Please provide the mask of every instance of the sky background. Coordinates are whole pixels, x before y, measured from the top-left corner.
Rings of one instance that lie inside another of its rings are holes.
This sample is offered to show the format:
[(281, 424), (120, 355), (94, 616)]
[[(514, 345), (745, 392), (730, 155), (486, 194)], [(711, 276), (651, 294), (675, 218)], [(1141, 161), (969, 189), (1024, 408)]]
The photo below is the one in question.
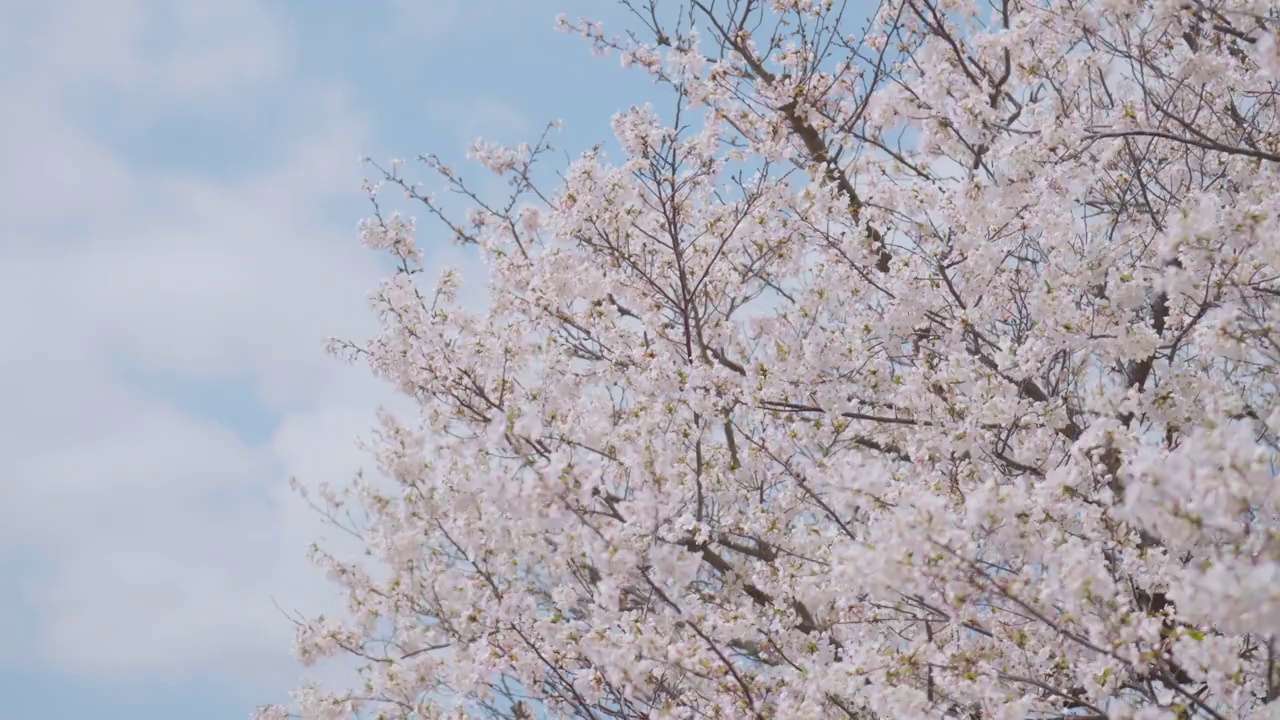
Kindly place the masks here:
[[(308, 543), (326, 533), (286, 485), (294, 474), (306, 485), (344, 482), (367, 461), (354, 442), (373, 427), (376, 406), (396, 401), (361, 367), (345, 367), (322, 352), (326, 337), (364, 338), (374, 329), (366, 298), (381, 276), (378, 256), (360, 246), (354, 225), (370, 210), (359, 190), (361, 154), (381, 160), (433, 152), (458, 160), (477, 135), (504, 141), (532, 140), (547, 120), (566, 120), (558, 146), (575, 152), (607, 137), (612, 113), (654, 94), (648, 81), (552, 29), (557, 12), (617, 21), (620, 12), (606, 0), (0, 0), (0, 470), (0, 720), (121, 720), (246, 718), (257, 704), (281, 701), (305, 672), (288, 655), (293, 627), (275, 606), (311, 612), (331, 606), (334, 596), (304, 558)], [(431, 264), (464, 264), (468, 259), (439, 235), (421, 238)]]

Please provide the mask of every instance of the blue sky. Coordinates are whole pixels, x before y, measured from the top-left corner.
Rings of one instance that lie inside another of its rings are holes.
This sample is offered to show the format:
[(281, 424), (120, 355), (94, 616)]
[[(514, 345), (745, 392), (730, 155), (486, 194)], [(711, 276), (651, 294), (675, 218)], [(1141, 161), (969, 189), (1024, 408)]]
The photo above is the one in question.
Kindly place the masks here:
[[(456, 159), (476, 135), (507, 141), (531, 139), (549, 119), (567, 121), (559, 145), (574, 152), (608, 136), (610, 114), (654, 95), (647, 79), (591, 55), (583, 41), (553, 32), (557, 12), (617, 20), (618, 9), (603, 0), (217, 0), (0, 0), (0, 91), (0, 327), (6, 331), (0, 365), (0, 718), (233, 719), (283, 696), (304, 673), (288, 656), (291, 626), (272, 603), (311, 612), (331, 606), (333, 596), (304, 559), (306, 544), (325, 532), (285, 487), (291, 474), (308, 484), (343, 481), (366, 462), (353, 440), (372, 427), (375, 407), (397, 401), (359, 368), (346, 368), (322, 354), (325, 336), (361, 337), (372, 329), (365, 298), (380, 277), (378, 259), (360, 246), (353, 228), (368, 209), (359, 191), (358, 155), (384, 159), (434, 152)], [(433, 263), (468, 265), (467, 256), (428, 234), (423, 240)]]

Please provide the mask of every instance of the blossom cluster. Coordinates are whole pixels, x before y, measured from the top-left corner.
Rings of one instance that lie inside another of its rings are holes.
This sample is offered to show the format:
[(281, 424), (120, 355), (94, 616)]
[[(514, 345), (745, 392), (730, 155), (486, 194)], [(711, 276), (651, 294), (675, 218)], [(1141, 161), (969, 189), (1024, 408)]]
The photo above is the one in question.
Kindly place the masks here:
[(305, 718), (1117, 718), (1280, 718), (1280, 486), (1276, 454), (1280, 415), (1280, 125), (1275, 6), (1248, 0), (1010, 0), (995, 7), (967, 0), (885, 0), (868, 27), (855, 28), (841, 1), (708, 3), (635, 14), (641, 25), (615, 39), (598, 22), (560, 23), (671, 89), (671, 108), (633, 107), (613, 119), (622, 157), (584, 152), (546, 189), (534, 167), (550, 145), (475, 146), (474, 158), (511, 181), (508, 202), (473, 196), (454, 171), (427, 164), (475, 207), (448, 235), (474, 246), (489, 270), (486, 307), (460, 303), (456, 270), (429, 287), (421, 280), (414, 222), (395, 216), (364, 225), (365, 242), (403, 261), (374, 297), (383, 332), (366, 342), (335, 345), (417, 400), (420, 418), (385, 418), (371, 447), (384, 482), (360, 480), (325, 503), (332, 518), (360, 506), (367, 565), (315, 553), (347, 598), (349, 616), (302, 622), (297, 639), (303, 660), (341, 653), (363, 658), (362, 688), (300, 691), (295, 712)]

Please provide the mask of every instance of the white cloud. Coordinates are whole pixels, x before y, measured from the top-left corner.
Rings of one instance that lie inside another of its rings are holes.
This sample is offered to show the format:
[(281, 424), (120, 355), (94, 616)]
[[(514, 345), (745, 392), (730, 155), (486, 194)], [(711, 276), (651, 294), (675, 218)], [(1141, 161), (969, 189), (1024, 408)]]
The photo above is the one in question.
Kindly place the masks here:
[(106, 3), (77, 0), (55, 0), (51, 2), (21, 4), (12, 11), (22, 21), (11, 24), (9, 42), (16, 42), (12, 50), (42, 59), (39, 75), (82, 91), (137, 93), (129, 99), (225, 101), (229, 96), (283, 76), (290, 63), (288, 39), (265, 5), (257, 0), (222, 0), (216, 3), (169, 3), (156, 0), (122, 0)]
[[(376, 258), (358, 246), (352, 224), (334, 229), (324, 219), (334, 198), (356, 199), (356, 158), (369, 142), (363, 123), (341, 91), (282, 84), (290, 64), (287, 37), (260, 2), (158, 3), (78, 1), (18, 11), (29, 33), (21, 43), (11, 24), (0, 37), (0, 83), (9, 111), (0, 115), (0, 276), (0, 327), (7, 329), (0, 361), (0, 497), (0, 555), (39, 561), (39, 571), (20, 578), (22, 608), (0, 593), (0, 617), (32, 616), (17, 642), (0, 642), (0, 662), (46, 663), (59, 670), (115, 677), (231, 677), (258, 691), (295, 673), (286, 656), (291, 625), (271, 604), (313, 609), (328, 602), (325, 582), (305, 564), (305, 544), (319, 532), (316, 519), (283, 488), (289, 475), (340, 483), (366, 461), (352, 442), (373, 424), (372, 409), (388, 395), (358, 369), (346, 369), (320, 352), (326, 334), (364, 335), (371, 318), (362, 300), (379, 276)], [(178, 103), (225, 111), (260, 86), (294, 93), (296, 102), (317, 109), (304, 128), (287, 138), (277, 163), (245, 177), (219, 181), (194, 173), (145, 171), (101, 138), (83, 111), (85, 96), (108, 92), (141, 118), (150, 107)], [(121, 377), (120, 365), (178, 376), (244, 378), (280, 417), (273, 439), (262, 447)]]
[(433, 40), (467, 25), (483, 23), (498, 14), (509, 11), (516, 5), (515, 0), (390, 0), (393, 22), (384, 39), (388, 43), (395, 45)]
[(525, 141), (533, 143), (540, 129), (526, 115), (510, 104), (494, 97), (480, 96), (464, 100), (436, 102), (428, 109), (428, 116), (440, 123), (456, 129), (456, 135), (451, 139), (457, 146), (468, 147), (479, 138), (509, 144)]
[(391, 0), (394, 22), (386, 37), (386, 41), (397, 44), (429, 38), (438, 37), (456, 26), (463, 16), (465, 8), (461, 0)]

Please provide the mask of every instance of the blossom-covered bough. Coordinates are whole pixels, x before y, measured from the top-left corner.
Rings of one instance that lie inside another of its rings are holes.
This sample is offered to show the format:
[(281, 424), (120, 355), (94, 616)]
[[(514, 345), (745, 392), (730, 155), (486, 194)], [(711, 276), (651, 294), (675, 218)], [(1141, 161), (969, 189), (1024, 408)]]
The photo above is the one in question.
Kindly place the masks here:
[(356, 506), (368, 520), (350, 528), (371, 552), (366, 565), (316, 553), (346, 595), (350, 616), (300, 622), (300, 656), (359, 655), (365, 685), (335, 692), (304, 687), (292, 712), (307, 718), (1233, 718), (1280, 718), (1280, 483), (1276, 463), (1280, 357), (1280, 10), (1268, 0), (886, 0), (866, 25), (854, 7), (828, 0), (694, 0), (679, 7), (633, 0), (631, 30), (615, 37), (591, 21), (561, 23), (669, 88), (669, 106), (633, 108), (614, 118), (621, 158), (588, 151), (544, 186), (548, 140), (516, 148), (476, 145), (475, 159), (510, 180), (510, 200), (490, 203), (438, 160), (422, 158), (448, 188), (473, 203), (468, 218), (456, 221), (394, 163), (370, 190), (396, 186), (488, 263), (488, 303), (479, 311), (458, 300), (459, 274), (424, 280), (411, 220), (378, 210), (363, 237), (400, 264), (375, 297), (384, 332), (368, 342), (334, 344), (418, 400), (420, 419), (385, 419), (374, 446), (384, 482), (362, 481), (324, 498), (332, 518)]

